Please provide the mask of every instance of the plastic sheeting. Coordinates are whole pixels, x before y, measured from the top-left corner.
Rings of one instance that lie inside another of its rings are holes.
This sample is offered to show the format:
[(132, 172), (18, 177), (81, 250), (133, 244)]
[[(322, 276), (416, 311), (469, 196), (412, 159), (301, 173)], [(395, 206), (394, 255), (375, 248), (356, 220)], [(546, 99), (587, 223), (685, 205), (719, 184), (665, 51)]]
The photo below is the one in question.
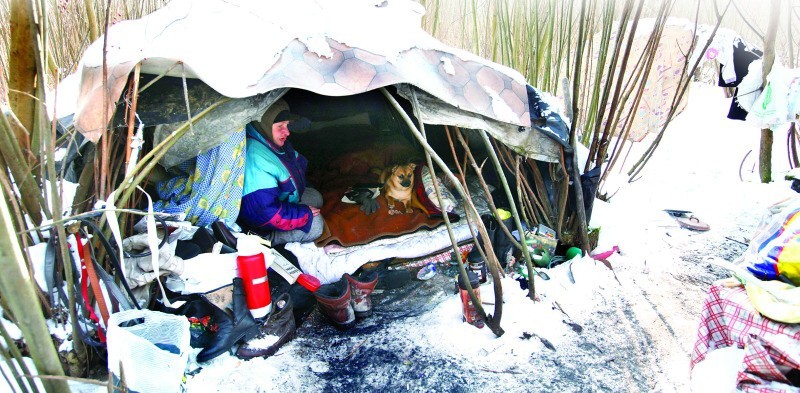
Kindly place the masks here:
[[(159, 163), (166, 168), (172, 167), (188, 159), (203, 153), (227, 140), (233, 133), (249, 122), (259, 120), (268, 107), (284, 93), (286, 89), (278, 89), (268, 93), (240, 99), (236, 99), (223, 103), (206, 116), (193, 123), (190, 130), (171, 147), (168, 153), (163, 156)], [(154, 136), (154, 144), (156, 145), (168, 137), (187, 122), (183, 120), (178, 122), (164, 125), (157, 127)]]
[(107, 51), (107, 80), (103, 82), (103, 38), (96, 41), (87, 49), (80, 63), (81, 83), (77, 100), (75, 126), (90, 140), (96, 141), (103, 131), (103, 119), (109, 118), (133, 68), (140, 62), (145, 73), (192, 77), (200, 79), (224, 96), (237, 98), (253, 96), (282, 88), (299, 88), (330, 96), (352, 95), (399, 83), (411, 83), (432, 95), (465, 111), (517, 126), (530, 126), (524, 79), (517, 71), (445, 45), (419, 28), (424, 10), (419, 4), (405, 0), (394, 0), (379, 2), (320, 2), (309, 0), (286, 2), (267, 2), (248, 0), (174, 0), (164, 7), (140, 19), (117, 23), (109, 29)]
[(463, 111), (420, 90), (408, 85), (400, 85), (397, 92), (409, 101), (414, 102), (414, 93), (420, 110), (421, 120), (427, 124), (449, 125), (471, 129), (478, 129), (485, 130), (493, 137), (507, 145), (514, 147), (517, 152), (526, 156), (539, 160), (549, 162), (559, 162), (557, 143), (540, 132), (533, 131), (529, 128), (502, 122), (477, 114)]

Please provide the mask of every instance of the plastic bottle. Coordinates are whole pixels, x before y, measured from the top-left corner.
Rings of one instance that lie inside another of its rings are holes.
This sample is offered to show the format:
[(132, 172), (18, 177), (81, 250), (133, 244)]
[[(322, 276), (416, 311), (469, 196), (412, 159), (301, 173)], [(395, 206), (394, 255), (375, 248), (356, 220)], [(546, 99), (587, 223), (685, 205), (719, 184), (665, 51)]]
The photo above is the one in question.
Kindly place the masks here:
[[(463, 320), (479, 328), (484, 328), (484, 322), (478, 313), (476, 307), (473, 303), (466, 288), (466, 285), (459, 274), (457, 278), (460, 291), (460, 296), (462, 303)], [(471, 271), (467, 271), (467, 275), (471, 286), (479, 302), (480, 300), (480, 282), (476, 274)]]
[(473, 272), (477, 275), (479, 283), (482, 284), (487, 282), (488, 274), (486, 263), (477, 248), (475, 248), (469, 253), (467, 257), (468, 265), (469, 270)]
[(271, 298), (264, 255), (259, 248), (258, 243), (246, 237), (238, 240), (237, 245), (238, 254), (237, 261), (237, 265), (239, 277), (243, 280), (247, 306), (254, 318), (264, 318), (271, 310)]

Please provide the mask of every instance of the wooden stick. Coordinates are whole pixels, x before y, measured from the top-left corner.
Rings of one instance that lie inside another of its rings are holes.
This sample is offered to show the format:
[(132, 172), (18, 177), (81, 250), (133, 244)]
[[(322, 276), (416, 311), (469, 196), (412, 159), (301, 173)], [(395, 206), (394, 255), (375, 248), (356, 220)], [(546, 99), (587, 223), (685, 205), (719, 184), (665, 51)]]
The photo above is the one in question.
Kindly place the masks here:
[[(426, 153), (426, 159), (436, 161), (437, 164), (449, 178), (456, 190), (464, 199), (467, 205), (466, 214), (472, 214), (476, 217), (480, 217), (478, 213), (467, 197), (467, 195), (459, 181), (429, 144), (424, 136), (416, 126), (397, 101), (386, 88), (380, 88), (381, 92), (407, 124), (413, 136), (417, 139), (424, 149)], [(458, 263), (459, 275), (465, 283), (467, 290), (479, 316), (484, 319), (492, 332), (498, 337), (505, 333), (499, 325), (500, 315), (496, 312), (496, 317), (492, 318), (486, 314), (469, 282), (465, 267), (462, 263)], [(455, 255), (459, 255), (459, 251), (453, 234), (452, 227), (446, 213), (443, 216), (449, 234)], [(495, 290), (495, 296), (502, 296), (502, 287), (499, 287), (499, 279), (496, 279)], [(485, 229), (481, 223), (478, 227), (485, 237)], [(496, 272), (492, 272), (494, 278), (498, 278)], [(442, 196), (437, 195), (438, 199)], [(490, 263), (490, 269), (493, 267)]]

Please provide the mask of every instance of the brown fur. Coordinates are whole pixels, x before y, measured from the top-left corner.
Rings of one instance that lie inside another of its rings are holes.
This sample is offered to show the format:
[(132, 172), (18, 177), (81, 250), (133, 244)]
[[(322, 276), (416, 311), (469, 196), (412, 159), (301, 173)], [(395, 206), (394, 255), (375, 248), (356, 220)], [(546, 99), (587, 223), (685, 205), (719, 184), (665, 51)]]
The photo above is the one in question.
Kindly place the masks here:
[(383, 184), (382, 193), (386, 199), (390, 215), (402, 214), (403, 212), (395, 208), (397, 202), (402, 203), (404, 208), (405, 213), (413, 213), (412, 207), (417, 207), (425, 211), (413, 190), (414, 184), (414, 170), (417, 165), (412, 163), (404, 165), (395, 165), (390, 168), (386, 168), (381, 172), (380, 180)]

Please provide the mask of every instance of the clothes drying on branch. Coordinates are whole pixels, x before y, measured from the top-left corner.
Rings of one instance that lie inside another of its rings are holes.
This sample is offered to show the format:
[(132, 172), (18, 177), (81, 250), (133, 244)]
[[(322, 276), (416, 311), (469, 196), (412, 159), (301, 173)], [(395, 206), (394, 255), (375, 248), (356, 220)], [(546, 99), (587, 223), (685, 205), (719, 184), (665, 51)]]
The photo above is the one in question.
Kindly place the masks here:
[[(748, 69), (751, 63), (759, 59), (763, 56), (763, 52), (750, 46), (740, 39), (733, 47), (732, 63), (735, 79), (726, 78), (724, 74), (730, 74), (730, 70), (731, 64), (724, 65), (720, 64), (720, 75), (718, 85), (721, 87), (737, 87), (729, 109), (728, 118), (738, 120), (745, 120), (747, 116), (747, 110), (741, 105), (736, 97), (740, 96), (740, 92), (738, 87), (748, 73)], [(753, 94), (749, 90), (742, 93), (745, 94)]]

